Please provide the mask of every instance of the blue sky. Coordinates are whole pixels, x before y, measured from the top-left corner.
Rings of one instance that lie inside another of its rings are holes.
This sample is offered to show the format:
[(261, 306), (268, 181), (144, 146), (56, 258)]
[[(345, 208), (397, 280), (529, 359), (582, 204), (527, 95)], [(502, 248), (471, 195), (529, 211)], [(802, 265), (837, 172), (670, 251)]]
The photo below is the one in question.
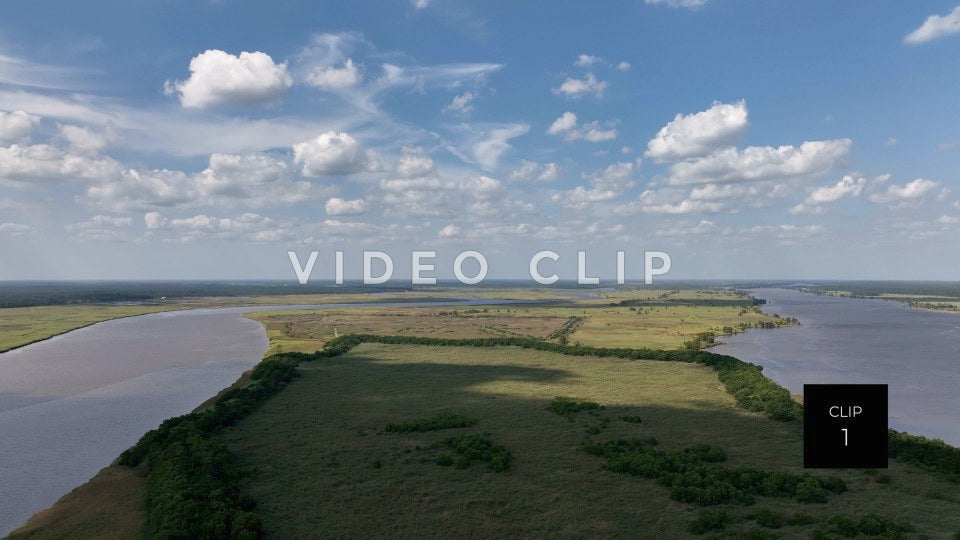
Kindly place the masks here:
[(345, 250), (348, 279), (360, 271), (362, 249), (389, 251), (395, 257), (398, 278), (409, 274), (409, 250), (436, 249), (440, 277), (451, 277), (450, 261), (463, 249), (481, 250), (490, 261), (490, 277), (524, 277), (530, 255), (543, 248), (558, 251), (561, 277), (576, 277), (576, 250), (589, 252), (591, 273), (613, 276), (616, 250), (627, 251), (627, 277), (638, 279), (644, 249), (670, 252), (674, 278), (956, 279), (960, 260), (960, 70), (960, 5), (949, 2), (654, 0), (643, 2), (458, 2), (445, 0), (257, 3), (224, 0), (207, 2), (3, 2), (0, 11), (0, 279), (293, 278), (286, 251), (322, 250), (316, 277), (331, 277), (334, 250)]

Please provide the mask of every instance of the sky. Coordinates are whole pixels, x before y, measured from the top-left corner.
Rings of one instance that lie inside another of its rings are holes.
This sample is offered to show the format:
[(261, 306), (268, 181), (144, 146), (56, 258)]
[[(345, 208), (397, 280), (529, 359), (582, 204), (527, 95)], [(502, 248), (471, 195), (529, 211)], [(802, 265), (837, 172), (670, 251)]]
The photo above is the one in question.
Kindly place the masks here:
[(288, 252), (320, 251), (313, 278), (332, 279), (335, 250), (344, 251), (346, 278), (359, 277), (363, 250), (387, 251), (394, 259), (397, 280), (410, 275), (411, 250), (436, 250), (437, 276), (450, 279), (453, 259), (464, 250), (479, 250), (489, 260), (489, 278), (527, 278), (529, 258), (539, 250), (554, 250), (562, 257), (552, 266), (563, 279), (577, 278), (577, 251), (586, 251), (588, 274), (614, 276), (617, 250), (626, 252), (626, 279), (642, 279), (643, 251), (662, 250), (672, 257), (671, 279), (960, 279), (960, 6), (956, 1), (695, 0), (496, 2), (442, 0), (323, 2), (156, 1), (84, 2), (7, 0), (0, 10), (0, 279), (294, 279)]

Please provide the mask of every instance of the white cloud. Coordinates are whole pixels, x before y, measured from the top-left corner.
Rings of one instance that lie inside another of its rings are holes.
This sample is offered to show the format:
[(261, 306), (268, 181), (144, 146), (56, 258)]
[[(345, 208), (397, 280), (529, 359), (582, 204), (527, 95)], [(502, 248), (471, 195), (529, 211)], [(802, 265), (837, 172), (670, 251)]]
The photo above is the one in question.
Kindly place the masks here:
[(362, 199), (348, 200), (335, 197), (329, 199), (325, 205), (325, 210), (328, 215), (357, 215), (365, 213), (368, 207), (368, 202)]
[(904, 42), (910, 44), (919, 44), (960, 32), (960, 5), (958, 5), (952, 11), (945, 15), (931, 15), (926, 19), (922, 25), (911, 32), (904, 38)]
[(601, 57), (585, 54), (580, 54), (576, 60), (574, 65), (582, 67), (589, 66), (603, 61)]
[(254, 208), (297, 204), (331, 195), (332, 188), (306, 181), (294, 179), (286, 162), (265, 154), (212, 154), (206, 169), (196, 174), (173, 170), (121, 170), (100, 178), (100, 182), (89, 187), (81, 200), (98, 207), (114, 211), (145, 210), (156, 208), (218, 206), (242, 206)]
[(568, 111), (564, 113), (554, 121), (548, 129), (546, 133), (553, 135), (559, 135), (570, 131), (577, 126), (577, 116), (573, 113)]
[(811, 192), (806, 200), (806, 204), (813, 205), (834, 202), (846, 196), (856, 197), (860, 195), (867, 183), (866, 178), (855, 178), (848, 175), (845, 176), (833, 186), (826, 186), (818, 188)]
[(837, 167), (850, 151), (853, 142), (849, 139), (806, 141), (798, 147), (787, 145), (776, 148), (770, 147), (748, 147), (742, 150), (727, 148), (704, 157), (676, 163), (671, 166), (668, 181), (669, 185), (682, 185), (737, 182), (748, 182), (814, 176), (822, 175)]
[(706, 4), (709, 0), (645, 0), (648, 5), (664, 5), (676, 8), (699, 8)]
[(473, 111), (473, 102), (475, 99), (475, 95), (471, 92), (467, 91), (459, 95), (456, 95), (449, 104), (443, 107), (442, 111), (449, 114), (466, 115)]
[(951, 224), (960, 223), (960, 218), (954, 216), (942, 215), (937, 219), (937, 223), (944, 224)]
[(364, 171), (376, 170), (378, 163), (371, 152), (362, 148), (359, 142), (348, 134), (328, 131), (310, 140), (299, 143), (293, 145), (294, 159), (295, 163), (302, 166), (302, 175), (309, 176), (346, 175)]
[(807, 204), (803, 203), (799, 203), (791, 208), (787, 211), (792, 215), (811, 215), (820, 214), (824, 212), (823, 207), (819, 206), (811, 206)]
[(741, 100), (731, 104), (716, 102), (707, 110), (689, 115), (677, 114), (674, 120), (665, 125), (648, 143), (645, 155), (661, 161), (671, 161), (679, 159), (705, 155), (717, 149), (735, 144), (748, 126), (748, 114), (745, 101)]
[(420, 154), (413, 153), (402, 156), (398, 161), (394, 169), (393, 175), (400, 178), (416, 178), (428, 175), (436, 171), (436, 167), (434, 161), (430, 158)]
[(631, 65), (628, 61), (622, 61), (617, 64), (617, 69), (621, 71), (626, 71), (630, 69)]
[(23, 236), (29, 233), (33, 230), (30, 226), (23, 224), (11, 222), (0, 222), (0, 234), (3, 234), (14, 237), (18, 237)]
[(67, 144), (71, 151), (83, 154), (98, 154), (112, 143), (116, 139), (110, 130), (100, 132), (87, 127), (62, 124), (58, 126), (59, 135)]
[(482, 166), (488, 168), (495, 168), (501, 155), (511, 148), (509, 140), (526, 134), (529, 130), (530, 125), (524, 124), (515, 124), (502, 128), (492, 129), (486, 135), (486, 137), (475, 143), (473, 147), (473, 156), (476, 162)]
[(317, 67), (306, 75), (305, 82), (311, 86), (322, 89), (331, 90), (335, 90), (353, 87), (361, 81), (362, 75), (352, 59), (347, 58), (341, 67)]
[(869, 198), (870, 202), (881, 203), (902, 202), (920, 198), (939, 185), (937, 182), (918, 178), (901, 186), (897, 185), (890, 185), (885, 192), (872, 194)]
[(669, 214), (673, 215), (697, 213), (714, 213), (723, 210), (724, 206), (722, 203), (688, 200), (684, 200), (676, 204), (666, 203), (660, 204), (640, 205), (638, 209), (628, 205), (618, 208), (618, 213), (630, 213), (637, 209), (645, 213), (660, 214)]
[(547, 182), (553, 182), (559, 178), (560, 170), (559, 166), (555, 162), (546, 163), (542, 163), (524, 160), (520, 167), (510, 173), (509, 177), (511, 180), (524, 181)]
[(125, 229), (130, 228), (133, 224), (133, 219), (129, 217), (112, 216), (102, 215), (97, 215), (89, 220), (72, 224), (65, 227), (68, 232), (75, 238), (79, 240), (107, 241), (120, 240), (127, 240), (130, 238), (129, 234)]
[(588, 94), (592, 94), (599, 98), (603, 97), (603, 93), (607, 86), (607, 82), (598, 81), (592, 73), (588, 73), (585, 78), (581, 79), (572, 78), (568, 77), (559, 87), (553, 89), (553, 92), (558, 95), (564, 95), (568, 97), (576, 99)]
[(29, 114), (22, 110), (17, 110), (10, 112), (0, 111), (0, 144), (6, 144), (20, 140), (28, 135), (39, 125), (40, 117)]
[(147, 229), (158, 229), (163, 225), (164, 219), (161, 213), (156, 211), (152, 211), (144, 214), (144, 222)]
[(429, 6), (430, 0), (411, 0), (411, 4), (414, 8), (419, 10), (427, 8)]
[(93, 158), (69, 153), (51, 145), (44, 144), (25, 146), (15, 144), (9, 147), (0, 147), (0, 179), (4, 179), (21, 182), (45, 181), (62, 182), (80, 180), (97, 180), (111, 177), (119, 173), (121, 166), (110, 158)]
[(890, 147), (895, 146), (897, 145), (899, 141), (895, 138), (894, 137), (890, 137), (884, 142), (884, 146)]
[(191, 60), (189, 68), (192, 75), (185, 81), (168, 82), (164, 89), (169, 93), (178, 93), (183, 107), (201, 108), (226, 104), (261, 103), (272, 101), (280, 97), (292, 84), (292, 77), (288, 74), (286, 63), (275, 63), (270, 56), (262, 52), (241, 52), (239, 56), (233, 55), (220, 50), (211, 49), (199, 54)]
[(438, 236), (441, 238), (454, 238), (460, 236), (461, 232), (461, 228), (453, 224), (448, 224), (439, 231)]
[(604, 169), (585, 176), (591, 180), (590, 186), (577, 186), (570, 190), (561, 191), (551, 196), (551, 200), (569, 208), (581, 208), (591, 203), (609, 201), (619, 198), (628, 189), (636, 185), (633, 180), (634, 164), (630, 162), (617, 162)]
[(562, 135), (566, 141), (584, 140), (595, 143), (608, 141), (616, 138), (618, 134), (617, 129), (605, 129), (600, 126), (599, 122), (595, 121), (589, 122), (579, 126), (577, 117), (574, 113), (567, 111), (553, 122), (546, 132), (551, 135)]

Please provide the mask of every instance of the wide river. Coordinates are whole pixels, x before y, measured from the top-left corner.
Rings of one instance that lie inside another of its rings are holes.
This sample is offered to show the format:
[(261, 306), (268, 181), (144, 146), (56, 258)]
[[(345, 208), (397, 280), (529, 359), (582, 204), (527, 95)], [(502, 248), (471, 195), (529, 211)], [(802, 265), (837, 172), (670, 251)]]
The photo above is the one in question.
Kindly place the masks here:
[(322, 308), (503, 304), (511, 301), (488, 299), (466, 299), (454, 302), (438, 302), (265, 306), (174, 311), (106, 321), (18, 349), (0, 354), (0, 537), (5, 536), (35, 512), (47, 507), (76, 486), (85, 482), (164, 419), (188, 412), (227, 386), (262, 359), (269, 343), (261, 324), (244, 316), (246, 312)]
[(768, 300), (763, 311), (798, 318), (801, 325), (769, 330), (752, 330), (742, 334), (722, 338), (725, 344), (709, 350), (763, 366), (765, 375), (795, 394), (802, 394), (804, 383), (871, 383), (888, 384), (890, 428), (940, 439), (960, 447), (960, 315), (917, 310), (895, 301), (825, 297), (788, 289), (766, 288), (752, 290), (751, 295)]

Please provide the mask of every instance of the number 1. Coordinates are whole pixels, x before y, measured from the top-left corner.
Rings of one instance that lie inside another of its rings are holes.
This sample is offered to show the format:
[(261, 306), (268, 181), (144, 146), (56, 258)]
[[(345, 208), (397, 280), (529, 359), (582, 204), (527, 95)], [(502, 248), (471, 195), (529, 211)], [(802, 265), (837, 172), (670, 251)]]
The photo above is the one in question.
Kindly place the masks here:
[(842, 428), (841, 431), (843, 432), (844, 436), (844, 446), (848, 446), (848, 429), (846, 428)]

